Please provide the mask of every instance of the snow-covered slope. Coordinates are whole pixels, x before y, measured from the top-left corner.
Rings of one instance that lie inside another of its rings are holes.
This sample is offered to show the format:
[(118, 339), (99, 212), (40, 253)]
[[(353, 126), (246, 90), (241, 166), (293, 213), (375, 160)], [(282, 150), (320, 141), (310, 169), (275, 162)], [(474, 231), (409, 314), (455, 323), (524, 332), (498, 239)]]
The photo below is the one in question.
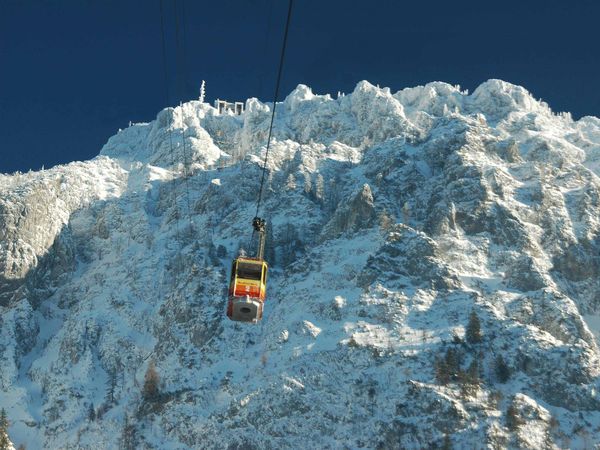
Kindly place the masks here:
[[(163, 110), (151, 124), (135, 124), (111, 137), (96, 159), (40, 172), (0, 176), (0, 404), (9, 411), (11, 441), (29, 448), (351, 448), (427, 448), (450, 445), (460, 448), (584, 448), (600, 440), (600, 369), (598, 343), (600, 316), (600, 202), (600, 120), (589, 116), (574, 122), (568, 114), (556, 114), (521, 87), (491, 79), (470, 94), (440, 82), (394, 92), (361, 81), (353, 93), (334, 99), (299, 85), (278, 108), (263, 209), (270, 228), (268, 256), (272, 266), (264, 321), (255, 326), (229, 322), (224, 315), (229, 264), (241, 247), (251, 251), (251, 229), (271, 106), (250, 98), (243, 116), (221, 115), (198, 101)], [(160, 394), (152, 399), (143, 396), (144, 375), (153, 363), (160, 378)], [(465, 337), (469, 316), (480, 318), (482, 341)]]

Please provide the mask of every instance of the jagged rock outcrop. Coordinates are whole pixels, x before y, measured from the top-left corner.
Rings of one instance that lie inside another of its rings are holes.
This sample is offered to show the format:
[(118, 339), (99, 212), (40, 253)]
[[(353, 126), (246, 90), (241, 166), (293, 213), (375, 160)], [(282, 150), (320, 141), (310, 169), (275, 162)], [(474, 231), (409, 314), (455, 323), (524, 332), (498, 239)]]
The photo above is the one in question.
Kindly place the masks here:
[(364, 184), (362, 188), (358, 191), (346, 202), (342, 205), (338, 206), (335, 213), (329, 222), (324, 228), (321, 237), (324, 240), (334, 238), (347, 231), (356, 232), (362, 229), (367, 229), (374, 225), (376, 218), (376, 213), (372, 191), (368, 184)]

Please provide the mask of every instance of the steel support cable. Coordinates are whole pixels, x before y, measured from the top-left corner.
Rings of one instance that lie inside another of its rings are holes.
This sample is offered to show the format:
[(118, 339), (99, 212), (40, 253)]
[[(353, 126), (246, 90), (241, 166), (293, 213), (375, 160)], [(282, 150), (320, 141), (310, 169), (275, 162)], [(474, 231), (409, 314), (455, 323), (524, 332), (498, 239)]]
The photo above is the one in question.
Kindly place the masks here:
[[(168, 106), (169, 102), (168, 71), (167, 65), (165, 32), (163, 0), (159, 0), (160, 11), (161, 39), (163, 71), (165, 86), (165, 102)], [(175, 211), (177, 215), (175, 227), (176, 238), (180, 245), (180, 249), (184, 248), (179, 233), (179, 211), (176, 194), (175, 193), (175, 189), (173, 186), (172, 191), (174, 199)], [(171, 163), (173, 168), (175, 165), (171, 127), (169, 123), (167, 127), (169, 140)]]
[[(266, 25), (265, 37), (262, 50), (262, 56), (267, 55), (268, 44), (270, 41), (270, 27), (272, 16), (273, 2), (268, 0), (268, 9)], [(259, 74), (259, 84), (258, 93), (262, 98), (263, 94), (264, 71)]]
[[(193, 224), (191, 212), (190, 195), (188, 177), (188, 173), (189, 163), (185, 139), (184, 116), (182, 102), (185, 89), (186, 72), (185, 69), (185, 41), (181, 45), (180, 32), (180, 22), (177, 4), (177, 0), (174, 1), (175, 23), (176, 31), (175, 35), (176, 43), (176, 49), (177, 63), (176, 63), (178, 79), (178, 86), (180, 101), (182, 136), (182, 141), (184, 165), (184, 183), (186, 191), (186, 203), (188, 215), (188, 219), (191, 225)], [(185, 38), (185, 9), (182, 2), (182, 17), (184, 30), (183, 33), (183, 38)]]
[[(188, 44), (187, 36), (185, 0), (182, 0), (181, 6), (182, 12), (182, 27), (183, 35), (182, 33), (183, 44), (182, 48), (183, 54), (183, 62), (182, 66), (183, 76), (183, 93), (185, 93), (187, 88), (188, 77), (187, 66), (187, 42)], [(192, 149), (190, 149), (189, 160), (189, 176), (193, 176), (192, 170), (193, 158), (193, 154)], [(188, 191), (188, 204), (189, 216), (190, 224), (193, 225), (191, 210), (189, 205), (190, 197)], [(185, 138), (184, 141), (184, 155), (187, 150), (186, 149)]]
[[(163, 0), (159, 0), (160, 14), (161, 42), (164, 81), (165, 83), (165, 103), (169, 105), (169, 83), (167, 62), (164, 13)], [(179, 209), (174, 187), (172, 191), (174, 198), (175, 210), (177, 215), (175, 227), (176, 239), (179, 243), (181, 255), (183, 248), (183, 242), (180, 236), (179, 229)], [(176, 161), (174, 155), (172, 133), (170, 123), (168, 129), (169, 142), (171, 161), (173, 169)], [(178, 57), (177, 53), (179, 50), (179, 31), (176, 5), (175, 3), (176, 27), (176, 58)], [(187, 183), (187, 175), (184, 180), (186, 186), (188, 214), (190, 221), (192, 225), (191, 212), (189, 198), (189, 189)], [(183, 126), (183, 109), (182, 112), (182, 132), (184, 155), (184, 164), (187, 164), (185, 145), (185, 136)], [(154, 349), (141, 361), (143, 362), (149, 358), (154, 353)], [(172, 301), (173, 297), (171, 297), (168, 302)], [(174, 124), (174, 114), (172, 123)], [(178, 74), (176, 70), (176, 79)]]
[(181, 65), (182, 67), (181, 59), (182, 55), (180, 39), (180, 20), (179, 15), (178, 0), (173, 0), (173, 7), (175, 23), (175, 39), (176, 61), (177, 94), (179, 97), (178, 101), (183, 101), (181, 96), (183, 91), (182, 86), (182, 74)]
[[(163, 67), (163, 71), (165, 91), (165, 104), (168, 106), (169, 102), (168, 71), (167, 67), (166, 50), (165, 29), (164, 24), (164, 17), (163, 0), (159, 0), (161, 39), (161, 43)], [(175, 209), (177, 216), (175, 226), (176, 239), (179, 244), (181, 254), (183, 247), (183, 243), (180, 237), (179, 230), (179, 213), (176, 195), (173, 187), (172, 192), (174, 199)], [(173, 168), (175, 166), (175, 162), (171, 129), (170, 124), (168, 124), (168, 130), (171, 164)], [(142, 364), (156, 352), (153, 348), (142, 360), (138, 366), (134, 375), (134, 382), (137, 386), (137, 381), (136, 374)]]
[(260, 186), (255, 217), (258, 217), (261, 203), (269, 153), (276, 107), (279, 94), (280, 84), (286, 49), (288, 33), (292, 10), (293, 4), (293, 0), (289, 0), (287, 16), (282, 47), (277, 78), (275, 90), (273, 106), (269, 129), (265, 156)]
[(183, 87), (183, 93), (186, 93), (188, 79), (187, 76), (187, 46), (186, 19), (185, 0), (182, 0), (181, 4), (182, 26), (182, 57)]

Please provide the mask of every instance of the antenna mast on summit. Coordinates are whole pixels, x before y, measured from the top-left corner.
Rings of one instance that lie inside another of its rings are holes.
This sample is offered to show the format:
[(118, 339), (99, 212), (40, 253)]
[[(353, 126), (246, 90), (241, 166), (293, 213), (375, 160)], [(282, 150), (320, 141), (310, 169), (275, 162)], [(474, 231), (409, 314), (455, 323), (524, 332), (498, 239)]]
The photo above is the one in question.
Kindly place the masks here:
[(204, 103), (205, 97), (205, 80), (202, 80), (201, 86), (200, 88), (200, 92), (199, 101), (203, 103)]

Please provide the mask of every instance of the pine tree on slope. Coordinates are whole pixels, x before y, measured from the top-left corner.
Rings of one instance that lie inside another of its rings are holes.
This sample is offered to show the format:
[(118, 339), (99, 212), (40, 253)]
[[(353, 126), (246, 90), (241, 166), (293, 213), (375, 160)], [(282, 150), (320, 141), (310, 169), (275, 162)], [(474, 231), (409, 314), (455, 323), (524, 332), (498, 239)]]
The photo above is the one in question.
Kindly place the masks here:
[(153, 401), (158, 399), (159, 393), (159, 386), (160, 378), (158, 373), (156, 369), (154, 361), (150, 361), (149, 365), (144, 378), (144, 384), (142, 394), (144, 399), (149, 401)]
[(88, 411), (88, 421), (95, 421), (96, 419), (96, 414), (93, 402), (89, 404)]
[(106, 403), (109, 405), (113, 405), (115, 402), (115, 391), (117, 384), (117, 374), (114, 368), (108, 375), (106, 395), (105, 394)]
[(8, 425), (9, 425), (6, 412), (4, 408), (0, 412), (0, 450), (7, 450), (11, 447), (10, 442), (8, 436)]
[(468, 324), (466, 330), (466, 338), (468, 343), (472, 344), (476, 344), (482, 342), (482, 337), (481, 326), (479, 318), (474, 310), (470, 313)]
[(460, 380), (461, 382), (461, 392), (464, 397), (476, 395), (480, 385), (481, 381), (479, 375), (479, 360), (478, 356), (475, 356), (466, 372), (461, 372)]
[(126, 414), (120, 441), (120, 449), (125, 450), (135, 450), (137, 447), (138, 449), (137, 442), (136, 428), (131, 422), (130, 418)]
[(511, 431), (516, 431), (521, 424), (522, 426), (522, 420), (519, 416), (519, 412), (514, 403), (514, 398), (507, 409), (505, 417), (506, 424), (507, 428)]
[(506, 383), (511, 376), (510, 369), (506, 363), (501, 355), (498, 355), (494, 362), (494, 371), (497, 378), (501, 383)]

